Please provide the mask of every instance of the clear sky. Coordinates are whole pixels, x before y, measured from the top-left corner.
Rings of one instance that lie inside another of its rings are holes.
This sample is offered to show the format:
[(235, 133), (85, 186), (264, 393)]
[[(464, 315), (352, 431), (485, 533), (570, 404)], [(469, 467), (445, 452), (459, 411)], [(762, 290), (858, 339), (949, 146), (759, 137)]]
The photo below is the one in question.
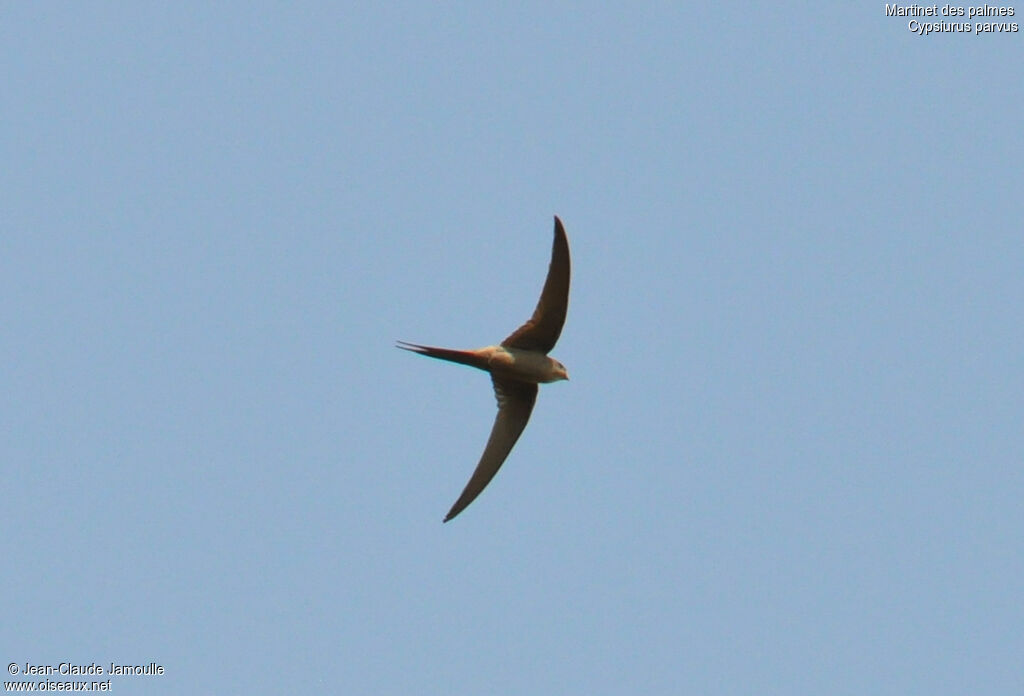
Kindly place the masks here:
[[(1021, 33), (916, 35), (880, 3), (521, 3), (498, 10), (485, 3), (4, 3), (0, 16), (0, 297), (0, 454), (3, 478), (0, 656), (6, 664), (162, 664), (164, 676), (113, 677), (113, 693), (572, 694), (1019, 694), (1024, 692), (1024, 229), (1022, 225), (1024, 62)], [(573, 280), (567, 325), (554, 352), (573, 379), (542, 387), (530, 426), (490, 487), (457, 520), (440, 523), (476, 465), (495, 413), (486, 375), (394, 349), (396, 339), (467, 349), (498, 342), (531, 314), (547, 270), (554, 214), (563, 218), (572, 248)]]

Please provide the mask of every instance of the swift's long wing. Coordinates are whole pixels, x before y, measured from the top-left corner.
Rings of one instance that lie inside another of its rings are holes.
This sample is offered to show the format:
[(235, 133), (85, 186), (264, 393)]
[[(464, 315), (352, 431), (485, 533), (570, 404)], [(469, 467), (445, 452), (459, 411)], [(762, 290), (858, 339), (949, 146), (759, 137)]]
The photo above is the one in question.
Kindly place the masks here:
[(527, 424), (536, 399), (538, 388), (536, 384), (496, 378), (492, 377), (499, 408), (488, 442), (476, 468), (465, 488), (444, 519), (444, 523), (451, 520), (469, 505), (483, 490), (497, 473)]
[(570, 282), (570, 258), (567, 237), (561, 220), (556, 216), (551, 260), (546, 280), (539, 301), (531, 318), (503, 341), (502, 346), (519, 349), (540, 351), (546, 353), (552, 349), (558, 340), (566, 317)]

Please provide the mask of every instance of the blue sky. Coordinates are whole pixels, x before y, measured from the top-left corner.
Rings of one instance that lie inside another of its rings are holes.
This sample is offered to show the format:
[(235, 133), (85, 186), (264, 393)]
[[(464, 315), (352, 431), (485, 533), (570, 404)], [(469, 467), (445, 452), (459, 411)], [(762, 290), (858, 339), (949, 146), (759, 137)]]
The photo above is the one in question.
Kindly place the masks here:
[[(0, 362), (0, 454), (4, 478), (1, 654), (8, 663), (163, 664), (163, 677), (113, 677), (116, 693), (1008, 694), (1024, 692), (1024, 511), (1024, 239), (1021, 222), (1024, 91), (1021, 34), (915, 36), (880, 3), (522, 4), (501, 10), (476, 4), (6, 3), (0, 24), (4, 92), (0, 136)], [(553, 214), (563, 217), (573, 255), (569, 320), (554, 352), (573, 380), (542, 387), (531, 424), (492, 485), (454, 522), (440, 524), (474, 467), (494, 417), (494, 397), (484, 374), (394, 350), (395, 339), (459, 348), (497, 343), (531, 314), (548, 265)]]

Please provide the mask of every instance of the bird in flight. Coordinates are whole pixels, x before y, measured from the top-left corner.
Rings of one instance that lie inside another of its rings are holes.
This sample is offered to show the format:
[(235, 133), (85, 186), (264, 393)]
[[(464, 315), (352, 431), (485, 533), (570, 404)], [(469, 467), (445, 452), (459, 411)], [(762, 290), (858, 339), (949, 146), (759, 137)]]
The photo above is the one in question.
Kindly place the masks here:
[(567, 237), (561, 221), (556, 215), (551, 260), (542, 293), (532, 317), (498, 345), (471, 350), (457, 350), (425, 346), (399, 341), (397, 347), (431, 357), (471, 366), (490, 373), (498, 405), (498, 411), (490, 436), (477, 466), (465, 488), (444, 519), (445, 523), (459, 514), (483, 491), (502, 465), (527, 424), (535, 402), (539, 384), (570, 379), (563, 364), (547, 355), (557, 342), (566, 318), (570, 279), (570, 259)]

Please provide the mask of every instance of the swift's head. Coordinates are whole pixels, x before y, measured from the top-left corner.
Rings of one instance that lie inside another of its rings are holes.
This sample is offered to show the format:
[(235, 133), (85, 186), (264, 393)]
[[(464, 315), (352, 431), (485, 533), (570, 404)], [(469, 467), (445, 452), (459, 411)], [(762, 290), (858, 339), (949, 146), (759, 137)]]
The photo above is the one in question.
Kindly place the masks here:
[(551, 381), (569, 380), (569, 375), (564, 365), (559, 361), (552, 359), (552, 363), (554, 379)]

